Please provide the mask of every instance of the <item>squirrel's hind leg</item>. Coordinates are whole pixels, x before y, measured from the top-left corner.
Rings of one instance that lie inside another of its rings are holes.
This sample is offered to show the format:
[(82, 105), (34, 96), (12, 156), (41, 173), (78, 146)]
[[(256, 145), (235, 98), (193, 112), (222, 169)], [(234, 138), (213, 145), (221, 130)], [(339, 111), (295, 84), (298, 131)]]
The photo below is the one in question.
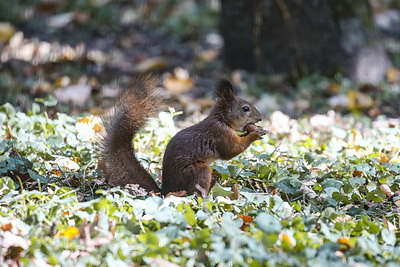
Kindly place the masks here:
[(192, 166), (191, 171), (187, 173), (187, 179), (192, 179), (192, 183), (190, 184), (188, 189), (187, 192), (189, 194), (193, 194), (199, 196), (207, 196), (211, 188), (212, 180), (212, 171), (210, 167), (207, 163), (201, 162)]

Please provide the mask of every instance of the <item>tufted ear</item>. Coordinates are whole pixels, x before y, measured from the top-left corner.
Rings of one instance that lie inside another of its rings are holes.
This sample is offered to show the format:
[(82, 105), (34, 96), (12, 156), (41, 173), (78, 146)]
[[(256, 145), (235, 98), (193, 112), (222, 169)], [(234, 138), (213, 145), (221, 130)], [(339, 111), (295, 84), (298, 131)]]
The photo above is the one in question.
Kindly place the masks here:
[(221, 79), (217, 84), (215, 93), (217, 98), (223, 100), (227, 102), (233, 102), (235, 98), (234, 92), (232, 84), (228, 80), (224, 79)]

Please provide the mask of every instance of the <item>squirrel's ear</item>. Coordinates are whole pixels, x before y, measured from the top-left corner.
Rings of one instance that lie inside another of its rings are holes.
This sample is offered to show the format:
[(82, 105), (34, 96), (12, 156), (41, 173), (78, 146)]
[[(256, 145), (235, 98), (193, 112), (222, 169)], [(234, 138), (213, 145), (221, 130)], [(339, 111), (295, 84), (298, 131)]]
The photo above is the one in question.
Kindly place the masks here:
[(232, 102), (235, 98), (233, 87), (231, 83), (227, 80), (225, 79), (221, 79), (217, 84), (215, 93), (217, 98), (225, 100), (229, 102)]

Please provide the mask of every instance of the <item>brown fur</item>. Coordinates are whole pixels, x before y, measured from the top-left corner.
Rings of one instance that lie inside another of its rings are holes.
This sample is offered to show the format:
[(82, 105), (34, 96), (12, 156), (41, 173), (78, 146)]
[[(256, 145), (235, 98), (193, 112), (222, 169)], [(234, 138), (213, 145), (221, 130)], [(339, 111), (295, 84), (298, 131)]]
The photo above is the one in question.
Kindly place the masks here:
[(134, 155), (134, 149), (132, 144), (132, 140), (134, 136), (146, 122), (148, 118), (156, 114), (161, 101), (154, 90), (158, 84), (158, 80), (151, 77), (139, 78), (134, 81), (132, 88), (122, 94), (119, 100), (109, 115), (103, 118), (106, 132), (102, 144), (102, 155), (105, 166), (104, 170), (107, 180), (110, 184), (124, 186), (127, 184), (138, 184), (148, 192), (159, 192), (160, 190), (152, 177), (140, 164)]
[[(228, 160), (244, 151), (251, 143), (265, 135), (266, 131), (259, 127), (246, 127), (246, 125), (256, 123), (261, 120), (261, 115), (256, 108), (245, 100), (234, 95), (232, 86), (227, 80), (221, 80), (217, 86), (216, 93), (217, 101), (209, 116), (199, 123), (177, 133), (170, 141), (165, 152), (163, 162), (163, 181), (161, 191), (163, 195), (173, 192), (185, 190), (188, 194), (207, 195), (213, 183), (210, 163), (217, 159)], [(137, 89), (130, 90), (116, 106), (114, 114), (110, 117), (103, 149), (106, 163), (106, 172), (110, 183), (123, 186), (128, 183), (136, 183), (148, 191), (158, 192), (159, 188), (151, 177), (140, 165), (132, 153), (131, 141), (134, 135), (142, 126), (147, 118), (153, 114), (159, 102), (152, 89), (155, 85), (153, 80), (146, 80), (134, 88), (140, 88), (140, 94)], [(238, 135), (236, 131), (252, 130), (242, 135)]]

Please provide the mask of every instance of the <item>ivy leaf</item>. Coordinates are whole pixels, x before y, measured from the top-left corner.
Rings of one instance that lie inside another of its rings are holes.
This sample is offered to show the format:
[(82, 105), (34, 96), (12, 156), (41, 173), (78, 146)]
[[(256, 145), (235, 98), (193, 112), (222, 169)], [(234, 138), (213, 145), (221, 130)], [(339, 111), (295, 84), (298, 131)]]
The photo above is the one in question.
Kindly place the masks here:
[(393, 245), (393, 247), (396, 243), (396, 235), (394, 231), (390, 231), (389, 229), (385, 228), (384, 228), (381, 233), (382, 238), (385, 243), (389, 245)]
[(210, 194), (215, 197), (218, 196), (226, 197), (232, 195), (232, 191), (228, 188), (227, 187), (223, 187), (218, 183), (216, 183), (212, 189), (211, 188)]
[(35, 180), (41, 183), (47, 183), (48, 181), (49, 180), (42, 175), (37, 174), (36, 172), (30, 169), (27, 170), (27, 171), (30, 177)]
[(258, 214), (254, 221), (258, 228), (259, 228), (266, 233), (276, 233), (281, 231), (282, 227), (282, 226), (279, 219), (269, 214), (265, 213), (261, 213), (259, 214)]
[(386, 197), (386, 195), (383, 191), (379, 190), (373, 190), (367, 194), (365, 198), (366, 200), (371, 202), (380, 203), (384, 201)]
[(350, 185), (354, 188), (359, 187), (365, 184), (366, 183), (366, 179), (361, 177), (351, 177), (353, 178), (349, 178), (349, 180), (348, 180)]
[(287, 178), (280, 180), (277, 184), (277, 188), (281, 189), (283, 193), (288, 194), (299, 194), (300, 192), (300, 188), (302, 185), (302, 184), (298, 179), (294, 178)]

